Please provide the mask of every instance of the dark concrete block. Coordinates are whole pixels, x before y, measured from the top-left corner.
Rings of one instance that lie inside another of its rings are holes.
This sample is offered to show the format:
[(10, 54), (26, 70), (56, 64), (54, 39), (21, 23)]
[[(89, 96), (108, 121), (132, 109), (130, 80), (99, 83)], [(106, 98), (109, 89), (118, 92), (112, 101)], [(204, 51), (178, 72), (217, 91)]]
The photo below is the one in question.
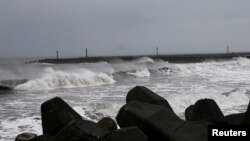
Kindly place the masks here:
[(37, 136), (36, 134), (32, 133), (23, 133), (19, 134), (16, 138), (15, 141), (35, 141), (35, 140)]
[(106, 117), (102, 118), (100, 121), (99, 120), (97, 124), (104, 129), (106, 129), (108, 131), (112, 131), (117, 130), (117, 126), (116, 122), (112, 119), (108, 117)]
[(195, 105), (190, 105), (187, 109), (186, 107), (185, 114), (185, 119), (189, 121), (191, 119), (192, 113), (194, 106)]
[(66, 126), (59, 132), (56, 134), (53, 141), (98, 141), (103, 139), (108, 132), (109, 134), (109, 132), (99, 126), (95, 123), (90, 121), (84, 120), (74, 120), (71, 122)]
[(207, 121), (188, 121), (179, 128), (174, 134), (174, 137), (170, 140), (175, 141), (207, 141), (208, 136), (207, 132), (208, 133), (207, 129), (208, 123)]
[(121, 108), (116, 118), (118, 123), (120, 127), (124, 128), (125, 127), (136, 126), (142, 131), (146, 134), (149, 139), (150, 140), (165, 141), (170, 139), (175, 131), (179, 129), (183, 123), (185, 122), (181, 119), (174, 113), (167, 108), (162, 106), (145, 103), (133, 101), (134, 102), (130, 102)]
[(82, 117), (75, 111), (64, 101), (60, 98), (58, 96), (47, 101), (41, 105), (41, 111), (42, 121), (43, 133), (45, 134), (54, 135), (70, 122), (75, 119), (82, 119)]
[(243, 121), (245, 117), (245, 113), (240, 113), (238, 114), (233, 114), (225, 116), (225, 120), (227, 121), (227, 124), (234, 125), (240, 125)]
[(249, 102), (247, 110), (245, 114), (245, 117), (241, 124), (248, 125), (250, 125), (250, 102)]
[(173, 111), (170, 105), (167, 100), (166, 100), (152, 91), (147, 88), (143, 86), (137, 86), (135, 87), (129, 91), (126, 98), (126, 102), (128, 103), (132, 101), (137, 101), (146, 103), (159, 105), (167, 107), (170, 111)]
[(130, 127), (121, 129), (115, 131), (110, 134), (107, 135), (106, 139), (109, 141), (147, 141), (147, 137), (139, 128), (135, 127)]
[(53, 140), (53, 136), (49, 135), (42, 135), (38, 136), (35, 140), (36, 141), (52, 141)]
[(213, 123), (218, 124), (226, 124), (226, 121), (222, 112), (217, 104), (214, 100), (210, 99), (202, 99), (200, 100), (199, 100), (195, 103), (193, 108), (191, 118), (190, 116), (190, 121), (195, 121), (206, 120)]

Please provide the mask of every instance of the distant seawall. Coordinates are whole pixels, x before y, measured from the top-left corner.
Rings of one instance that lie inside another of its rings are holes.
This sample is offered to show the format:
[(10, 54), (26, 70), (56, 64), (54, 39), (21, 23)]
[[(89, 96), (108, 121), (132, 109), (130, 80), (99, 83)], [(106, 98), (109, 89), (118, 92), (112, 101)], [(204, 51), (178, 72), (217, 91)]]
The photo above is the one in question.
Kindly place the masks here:
[(208, 60), (224, 60), (231, 59), (235, 57), (243, 57), (250, 58), (250, 52), (246, 52), (248, 53), (240, 53), (220, 54), (191, 54), (171, 55), (150, 55), (130, 56), (109, 56), (89, 57), (69, 58), (50, 58), (41, 60), (37, 60), (28, 62), (26, 63), (43, 63), (62, 64), (81, 63), (85, 63), (104, 62), (111, 62), (117, 60), (129, 61), (141, 58), (142, 57), (149, 57), (153, 59), (159, 59), (173, 63), (185, 63), (202, 62)]

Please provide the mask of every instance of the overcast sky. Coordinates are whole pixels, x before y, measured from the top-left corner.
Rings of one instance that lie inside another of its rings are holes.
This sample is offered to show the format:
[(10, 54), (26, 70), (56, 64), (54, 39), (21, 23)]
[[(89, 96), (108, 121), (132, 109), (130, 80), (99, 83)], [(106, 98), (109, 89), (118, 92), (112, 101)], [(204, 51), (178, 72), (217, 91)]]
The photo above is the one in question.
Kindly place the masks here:
[(88, 48), (89, 56), (94, 55), (125, 55), (148, 54), (155, 54), (155, 48), (159, 47), (160, 54), (206, 53), (222, 52), (226, 52), (226, 46), (229, 45), (232, 52), (246, 51), (250, 51), (250, 0), (0, 0), (0, 57), (5, 57), (54, 56), (57, 49), (61, 56), (84, 56), (85, 52), (85, 48)]

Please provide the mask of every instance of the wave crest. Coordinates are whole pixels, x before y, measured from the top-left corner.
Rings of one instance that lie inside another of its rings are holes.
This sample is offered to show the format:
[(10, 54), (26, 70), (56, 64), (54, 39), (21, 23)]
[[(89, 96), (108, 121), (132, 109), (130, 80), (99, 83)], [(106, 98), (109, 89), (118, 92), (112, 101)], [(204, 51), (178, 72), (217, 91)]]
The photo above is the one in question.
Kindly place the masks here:
[[(239, 110), (234, 108), (236, 107), (240, 107), (241, 106), (248, 105), (249, 99), (250, 98), (246, 95), (246, 91), (244, 90), (236, 89), (229, 92), (220, 94), (209, 94), (191, 95), (185, 95), (171, 98), (169, 101), (172, 106), (177, 113), (180, 114), (184, 112), (187, 107), (193, 104), (198, 100), (206, 98), (212, 99), (216, 101), (219, 106), (222, 110), (225, 115), (227, 115), (233, 113), (237, 113), (238, 111)], [(230, 109), (229, 111), (225, 111), (226, 109)]]
[(148, 57), (142, 57), (133, 61), (136, 63), (142, 64), (145, 63), (153, 64), (154, 62), (154, 60), (152, 58)]
[(150, 73), (148, 69), (140, 69), (142, 70), (137, 70), (130, 72), (125, 73), (128, 75), (129, 75), (137, 77), (149, 77), (150, 75)]
[(76, 72), (66, 72), (59, 70), (55, 70), (51, 68), (47, 68), (45, 71), (46, 73), (40, 78), (31, 80), (23, 84), (21, 84), (15, 87), (15, 89), (20, 90), (37, 90), (62, 88), (81, 87), (93, 85), (107, 84), (111, 84), (115, 82), (112, 76), (108, 75), (104, 73), (97, 73), (84, 69), (79, 70)]

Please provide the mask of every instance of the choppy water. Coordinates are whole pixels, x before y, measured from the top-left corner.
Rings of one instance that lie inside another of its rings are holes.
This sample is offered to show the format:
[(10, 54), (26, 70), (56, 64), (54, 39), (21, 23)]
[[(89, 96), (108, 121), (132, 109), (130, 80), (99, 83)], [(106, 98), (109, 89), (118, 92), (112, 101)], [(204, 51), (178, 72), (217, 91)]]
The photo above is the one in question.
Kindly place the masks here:
[(5, 141), (9, 141), (14, 140), (15, 136), (22, 132), (34, 132), (42, 135), (40, 112), (40, 105), (45, 101), (56, 96), (62, 97), (66, 101), (85, 118), (91, 120), (96, 121), (105, 116), (115, 117), (119, 109), (125, 102), (125, 97), (128, 91), (137, 85), (142, 85), (147, 87), (167, 99), (177, 114), (183, 118), (183, 113), (186, 107), (196, 102), (196, 100), (203, 98), (212, 98), (219, 104), (225, 115), (232, 113), (244, 112), (249, 102), (250, 88), (250, 60), (245, 58), (238, 58), (228, 61), (208, 61), (201, 63), (179, 64), (169, 63), (165, 61), (156, 61), (149, 58), (143, 58), (128, 62), (120, 60), (115, 60), (111, 63), (102, 62), (98, 63), (91, 63), (59, 65), (47, 64), (25, 64), (21, 61), (0, 60), (0, 80), (21, 79), (28, 79), (27, 83), (21, 84), (16, 86), (13, 91), (6, 92), (0, 91), (0, 140)]

